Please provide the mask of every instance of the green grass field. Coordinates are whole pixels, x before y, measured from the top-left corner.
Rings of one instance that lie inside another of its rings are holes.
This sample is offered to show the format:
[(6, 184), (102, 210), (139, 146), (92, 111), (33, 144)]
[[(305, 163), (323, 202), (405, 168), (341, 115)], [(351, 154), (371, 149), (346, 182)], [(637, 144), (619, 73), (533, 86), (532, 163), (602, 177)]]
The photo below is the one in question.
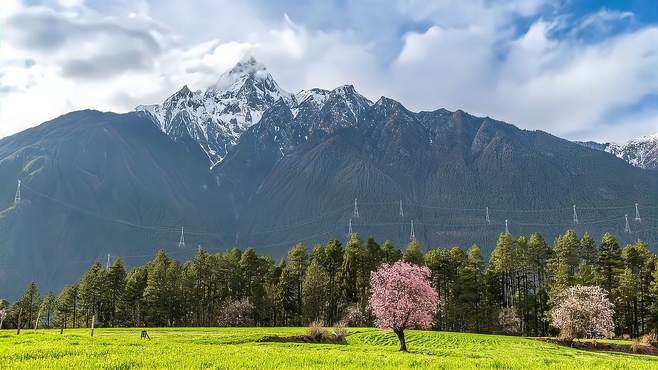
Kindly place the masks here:
[(316, 368), (389, 369), (414, 368), (449, 369), (480, 368), (517, 369), (543, 368), (560, 369), (658, 369), (658, 357), (613, 353), (581, 351), (534, 340), (516, 337), (441, 332), (409, 331), (407, 336), (410, 353), (399, 353), (395, 334), (375, 329), (349, 329), (348, 345), (299, 344), (295, 343), (260, 343), (255, 341), (265, 335), (289, 335), (305, 333), (305, 328), (179, 328), (175, 329), (149, 329), (152, 341), (140, 340), (140, 329), (96, 329), (93, 339), (86, 329), (67, 330), (63, 336), (56, 330), (24, 330), (18, 337), (13, 330), (0, 330), (0, 369), (27, 368), (39, 369), (54, 368), (70, 369), (91, 368), (180, 368), (257, 369)]

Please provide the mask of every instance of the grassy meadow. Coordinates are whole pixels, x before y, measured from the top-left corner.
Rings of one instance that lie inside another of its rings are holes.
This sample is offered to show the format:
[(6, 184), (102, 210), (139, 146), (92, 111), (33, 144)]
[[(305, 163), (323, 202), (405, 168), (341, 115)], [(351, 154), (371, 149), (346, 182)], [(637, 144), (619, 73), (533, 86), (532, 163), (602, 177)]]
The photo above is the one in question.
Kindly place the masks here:
[(18, 337), (13, 330), (0, 330), (0, 369), (24, 368), (35, 369), (60, 368), (64, 369), (103, 368), (123, 369), (136, 368), (162, 368), (273, 369), (306, 368), (376, 369), (426, 368), (439, 369), (488, 368), (509, 369), (658, 369), (658, 357), (628, 354), (584, 351), (519, 337), (441, 332), (407, 331), (410, 353), (398, 353), (398, 343), (394, 334), (371, 328), (349, 329), (348, 345), (281, 343), (261, 343), (255, 341), (266, 335), (290, 335), (303, 334), (306, 328), (195, 328), (149, 329), (151, 341), (140, 339), (140, 329), (103, 329), (96, 329), (94, 337), (90, 337), (87, 329), (68, 330), (61, 336), (58, 330), (23, 330)]

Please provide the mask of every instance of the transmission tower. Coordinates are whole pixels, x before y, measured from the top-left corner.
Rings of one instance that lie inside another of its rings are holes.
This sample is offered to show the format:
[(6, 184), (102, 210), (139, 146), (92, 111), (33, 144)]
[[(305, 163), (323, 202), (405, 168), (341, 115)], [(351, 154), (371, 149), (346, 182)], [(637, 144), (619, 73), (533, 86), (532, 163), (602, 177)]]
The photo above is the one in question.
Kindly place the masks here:
[(21, 180), (18, 180), (16, 194), (15, 193), (14, 205), (18, 205), (21, 201)]
[(399, 203), (399, 215), (400, 217), (404, 217), (404, 213), (403, 209), (402, 200), (400, 200)]
[(635, 203), (635, 221), (640, 222), (641, 222), (641, 218), (640, 216), (638, 207), (638, 203)]
[(179, 248), (185, 248), (184, 231), (184, 227), (181, 227), (181, 231), (180, 238), (178, 245)]
[(486, 207), (486, 223), (489, 224), (490, 224), (490, 218), (489, 211), (489, 207)]
[(358, 207), (357, 198), (354, 199), (354, 204), (353, 217), (355, 218), (359, 218), (359, 214)]
[(416, 238), (415, 235), (413, 219), (412, 218), (411, 222), (410, 240), (415, 242)]
[(508, 221), (506, 218), (505, 223), (505, 233), (508, 234), (509, 234)]
[(109, 272), (110, 266), (110, 258), (111, 256), (108, 252), (107, 257), (106, 266), (106, 270), (108, 270)]
[(631, 233), (630, 225), (628, 220), (628, 216), (629, 215), (625, 214), (625, 227), (624, 232), (629, 233)]
[(352, 219), (350, 217), (349, 221), (348, 230), (348, 238), (351, 237), (351, 236), (353, 233), (352, 223)]
[(573, 224), (576, 225), (579, 223), (576, 209), (576, 205), (574, 203), (573, 208)]

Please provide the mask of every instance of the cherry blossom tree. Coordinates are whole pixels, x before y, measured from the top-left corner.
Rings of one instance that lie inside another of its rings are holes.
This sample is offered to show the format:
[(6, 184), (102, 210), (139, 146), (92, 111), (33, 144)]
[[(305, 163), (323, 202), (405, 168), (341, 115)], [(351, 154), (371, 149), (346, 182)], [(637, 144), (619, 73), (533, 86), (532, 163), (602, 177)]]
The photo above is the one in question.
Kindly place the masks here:
[(376, 325), (383, 329), (393, 329), (400, 342), (400, 351), (407, 351), (404, 333), (404, 329), (418, 328), (423, 329), (431, 327), (433, 318), (438, 308), (438, 294), (430, 284), (431, 273), (429, 268), (399, 261), (392, 264), (383, 264), (377, 270), (372, 272), (370, 280), (372, 293), (370, 299), (369, 306), (376, 319)]
[(614, 315), (613, 305), (608, 298), (605, 290), (597, 286), (585, 286), (577, 285), (566, 289), (558, 295), (556, 306), (551, 310), (551, 325), (560, 330), (560, 339), (570, 342), (577, 338), (585, 338), (608, 337), (614, 330), (613, 314)]

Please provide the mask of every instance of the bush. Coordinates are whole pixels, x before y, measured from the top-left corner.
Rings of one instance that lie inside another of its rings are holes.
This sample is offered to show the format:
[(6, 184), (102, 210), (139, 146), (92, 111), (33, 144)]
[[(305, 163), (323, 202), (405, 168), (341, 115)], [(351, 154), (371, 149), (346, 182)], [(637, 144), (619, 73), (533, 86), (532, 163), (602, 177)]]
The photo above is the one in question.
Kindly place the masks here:
[(550, 314), (552, 326), (560, 330), (559, 338), (564, 341), (571, 342), (576, 338), (592, 338), (609, 337), (612, 333), (614, 329), (613, 314), (614, 316), (613, 305), (607, 297), (606, 291), (599, 287), (595, 286), (582, 286), (578, 285), (564, 290), (557, 298), (557, 305), (552, 309)]
[(334, 327), (334, 334), (338, 342), (344, 342), (346, 337), (347, 337), (347, 332), (344, 323), (340, 322), (338, 322)]
[(246, 299), (238, 300), (228, 301), (220, 312), (218, 320), (219, 326), (232, 327), (248, 327), (254, 325), (253, 315), (254, 311), (254, 306)]
[(331, 335), (327, 329), (323, 327), (321, 322), (317, 321), (312, 322), (307, 330), (307, 336), (312, 340), (318, 342), (322, 342), (326, 338), (330, 337)]
[(354, 327), (360, 327), (365, 326), (366, 322), (366, 317), (362, 313), (358, 306), (359, 305), (354, 304), (346, 308), (340, 321), (343, 326)]
[(498, 318), (498, 323), (502, 331), (506, 334), (515, 335), (520, 333), (520, 320), (514, 308), (510, 307), (511, 308), (504, 308), (499, 311)]

